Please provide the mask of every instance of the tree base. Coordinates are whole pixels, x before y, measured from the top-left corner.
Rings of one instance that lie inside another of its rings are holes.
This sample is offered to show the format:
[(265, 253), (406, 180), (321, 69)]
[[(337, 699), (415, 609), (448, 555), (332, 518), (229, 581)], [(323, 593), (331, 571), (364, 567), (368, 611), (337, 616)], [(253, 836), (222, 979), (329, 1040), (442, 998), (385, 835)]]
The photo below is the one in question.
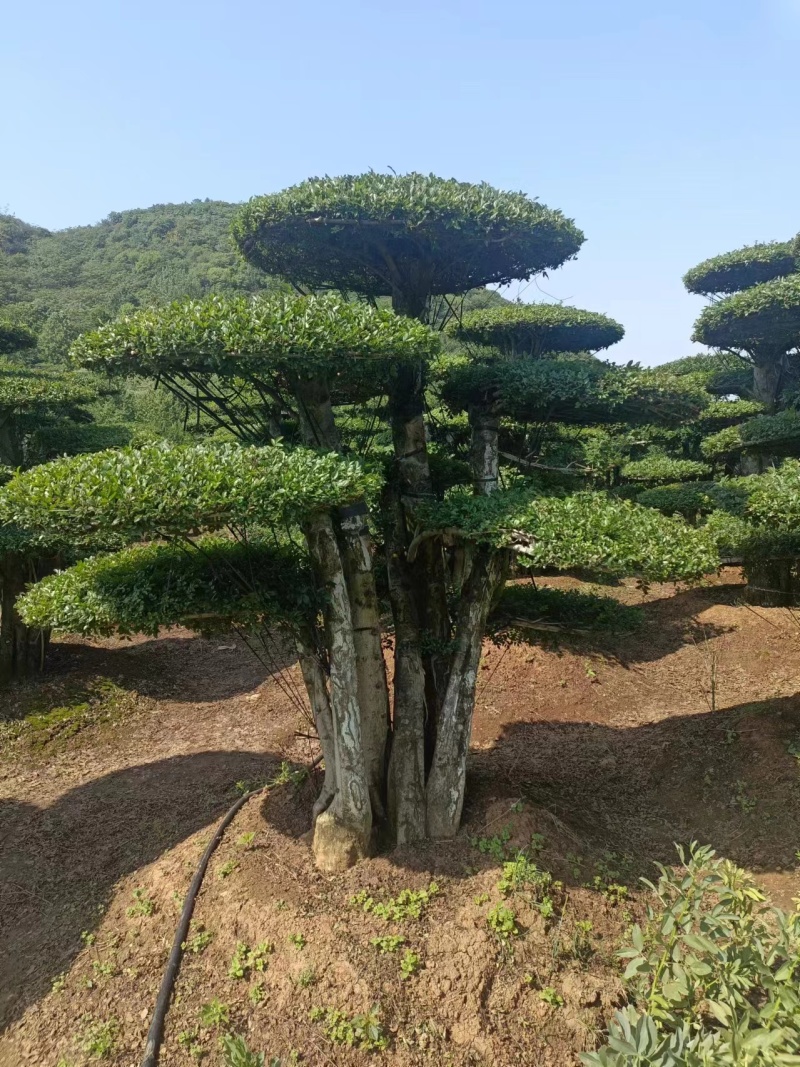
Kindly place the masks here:
[(746, 602), (754, 606), (775, 607), (794, 607), (800, 603), (800, 585), (796, 560), (768, 560), (746, 564), (744, 569), (747, 582), (745, 593)]
[(344, 826), (330, 809), (321, 813), (316, 820), (314, 831), (312, 848), (316, 867), (327, 873), (337, 873), (348, 869), (369, 855), (370, 835)]

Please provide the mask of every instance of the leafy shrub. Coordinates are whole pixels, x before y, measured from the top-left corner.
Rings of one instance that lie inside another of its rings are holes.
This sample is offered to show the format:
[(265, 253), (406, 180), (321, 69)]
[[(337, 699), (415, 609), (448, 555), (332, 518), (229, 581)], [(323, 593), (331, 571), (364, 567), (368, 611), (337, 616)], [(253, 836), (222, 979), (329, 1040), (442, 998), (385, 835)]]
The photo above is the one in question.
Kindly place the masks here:
[(596, 1067), (775, 1067), (800, 1063), (800, 907), (790, 914), (766, 906), (764, 897), (749, 875), (729, 861), (718, 859), (710, 848), (692, 844), (687, 853), (678, 848), (681, 864), (677, 873), (657, 864), (660, 874), (657, 884), (645, 881), (654, 898), (644, 927), (633, 926), (630, 947), (619, 954), (628, 961), (624, 975), (633, 1003), (613, 1018), (607, 1044), (600, 1051), (581, 1055), (582, 1063)]
[(622, 476), (631, 481), (651, 483), (665, 483), (702, 478), (710, 474), (711, 470), (708, 465), (699, 461), (686, 459), (676, 459), (663, 454), (651, 454), (640, 460), (629, 462), (621, 469)]

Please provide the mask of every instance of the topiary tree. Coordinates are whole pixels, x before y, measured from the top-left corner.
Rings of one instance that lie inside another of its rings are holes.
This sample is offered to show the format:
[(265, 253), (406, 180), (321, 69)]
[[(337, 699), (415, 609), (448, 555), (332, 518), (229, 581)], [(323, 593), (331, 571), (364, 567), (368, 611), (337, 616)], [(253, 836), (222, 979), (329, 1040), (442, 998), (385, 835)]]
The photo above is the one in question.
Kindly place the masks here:
[[(663, 578), (700, 574), (715, 565), (709, 541), (682, 522), (601, 494), (567, 493), (561, 484), (515, 478), (507, 489), (484, 475), (499, 466), (498, 439), (483, 441), (475, 425), (466, 429), (472, 443), (464, 460), (439, 456), (429, 439), (422, 411), (434, 398), (425, 388), (433, 362), (441, 390), (471, 365), (483, 375), (488, 359), (468, 353), (441, 364), (439, 338), (417, 319), (330, 295), (278, 299), (185, 301), (157, 311), (140, 311), (84, 337), (73, 350), (80, 362), (122, 373), (155, 376), (238, 438), (245, 452), (205, 450), (199, 475), (191, 463), (145, 451), (80, 458), (18, 476), (4, 491), (1, 509), (8, 518), (43, 530), (128, 529), (130, 539), (157, 534), (193, 544), (198, 530), (224, 529), (242, 546), (258, 542), (303, 543), (302, 573), (311, 577), (306, 626), (315, 637), (297, 648), (326, 758), (326, 786), (318, 802), (314, 846), (318, 864), (331, 870), (346, 866), (367, 850), (372, 832), (386, 824), (398, 841), (451, 836), (459, 827), (481, 642), (490, 610), (502, 591), (512, 555), (536, 568), (552, 566)], [(400, 308), (430, 317), (432, 298), (487, 281), (529, 275), (573, 254), (581, 240), (572, 223), (521, 196), (414, 176), (390, 179), (370, 174), (359, 179), (324, 179), (248, 205), (235, 231), (248, 256), (274, 272), (294, 270), (296, 284), (361, 289), (370, 298), (389, 293)], [(194, 585), (196, 571), (182, 573), (189, 612), (169, 598), (159, 601), (151, 550), (132, 549), (127, 556), (87, 565), (29, 593), (30, 617), (70, 626), (148, 625), (205, 614), (218, 599), (222, 618), (241, 602), (243, 626), (252, 622), (255, 601), (241, 566), (232, 593)], [(388, 599), (393, 639), (392, 702), (381, 643), (383, 595)], [(146, 611), (124, 590), (139, 562), (149, 573)], [(623, 376), (626, 385), (601, 401), (606, 415), (643, 388)], [(239, 470), (241, 453), (272, 471), (254, 483)], [(327, 497), (305, 496), (306, 483), (336, 489)], [(204, 478), (220, 488), (207, 508)], [(270, 579), (258, 592), (282, 602)], [(385, 557), (385, 586), (375, 567), (379, 551)], [(365, 468), (346, 460), (369, 450)], [(327, 741), (323, 716), (327, 700), (332, 726)], [(281, 615), (268, 606), (261, 614), (268, 624)], [(170, 518), (173, 497), (182, 501), (179, 515)], [(663, 401), (669, 391), (653, 387), (652, 396)], [(352, 419), (353, 404), (364, 406), (361, 418)], [(477, 396), (463, 385), (467, 405)], [(282, 445), (263, 446), (280, 433)]]
[(739, 354), (752, 365), (752, 397), (774, 411), (783, 391), (798, 375), (797, 357), (800, 352), (800, 275), (796, 250), (791, 242), (758, 244), (710, 259), (686, 273), (684, 283), (690, 292), (710, 296), (713, 301), (701, 314), (696, 323), (692, 339), (712, 347)]

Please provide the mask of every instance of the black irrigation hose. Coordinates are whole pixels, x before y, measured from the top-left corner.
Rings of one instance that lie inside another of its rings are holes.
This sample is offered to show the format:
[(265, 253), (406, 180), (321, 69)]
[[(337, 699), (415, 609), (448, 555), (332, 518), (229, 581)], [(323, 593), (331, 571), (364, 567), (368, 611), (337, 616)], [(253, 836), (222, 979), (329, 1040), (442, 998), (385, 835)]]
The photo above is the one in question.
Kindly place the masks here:
[[(246, 801), (270, 788), (269, 784), (243, 794), (227, 812), (205, 850), (193, 878), (187, 893), (156, 1002), (148, 1035), (141, 1067), (157, 1067), (166, 1015), (183, 954), (183, 946), (187, 938), (196, 900), (209, 862), (225, 831)], [(313, 770), (323, 759), (319, 755), (312, 763), (309, 769)]]

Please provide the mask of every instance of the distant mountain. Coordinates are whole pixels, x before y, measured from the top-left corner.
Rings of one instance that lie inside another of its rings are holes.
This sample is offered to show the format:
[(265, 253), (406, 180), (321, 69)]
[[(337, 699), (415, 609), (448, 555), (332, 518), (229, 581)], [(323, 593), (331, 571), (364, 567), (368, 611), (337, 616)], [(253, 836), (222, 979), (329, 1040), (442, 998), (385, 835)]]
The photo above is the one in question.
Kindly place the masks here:
[(70, 228), (54, 232), (28, 224), (12, 216), (0, 215), (0, 314), (4, 318), (26, 322), (40, 333), (39, 356), (49, 361), (63, 359), (74, 336), (126, 308), (169, 301), (184, 296), (199, 297), (210, 292), (256, 292), (275, 287), (271, 280), (242, 261), (229, 235), (229, 225), (237, 204), (199, 199), (190, 203), (155, 205), (149, 208), (112, 213), (97, 225)]
[[(8, 215), (0, 215), (0, 318), (30, 324), (40, 337), (35, 356), (49, 363), (65, 360), (71, 342), (81, 333), (129, 308), (164, 303), (186, 296), (197, 298), (209, 293), (248, 293), (287, 288), (243, 262), (229, 234), (230, 221), (238, 205), (220, 201), (196, 200), (189, 203), (155, 205), (149, 208), (114, 212), (98, 224), (51, 232)], [(467, 295), (464, 309), (505, 302), (497, 293), (481, 288)], [(442, 315), (445, 304), (433, 309)]]

